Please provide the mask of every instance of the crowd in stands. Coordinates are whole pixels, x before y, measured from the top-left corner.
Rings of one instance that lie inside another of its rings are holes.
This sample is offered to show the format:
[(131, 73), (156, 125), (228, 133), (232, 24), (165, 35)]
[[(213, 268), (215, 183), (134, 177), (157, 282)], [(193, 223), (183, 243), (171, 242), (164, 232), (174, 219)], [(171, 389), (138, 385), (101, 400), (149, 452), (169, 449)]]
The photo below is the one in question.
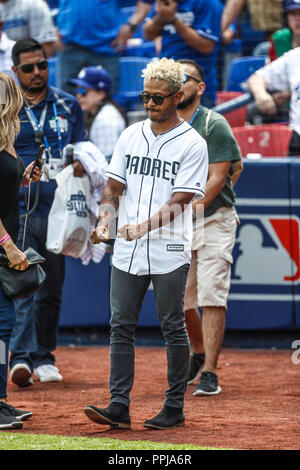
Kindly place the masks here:
[[(208, 3), (204, 0), (115, 0), (107, 3), (96, 0), (85, 2), (78, 0), (21, 0), (0, 0), (1, 26), (0, 53), (0, 70), (11, 74), (10, 57), (14, 41), (30, 36), (43, 44), (50, 59), (50, 82), (67, 92), (80, 96), (70, 81), (82, 72), (83, 67), (101, 67), (110, 75), (111, 83), (109, 92), (118, 117), (121, 105), (124, 109), (122, 120), (126, 112), (142, 108), (139, 102), (140, 82), (135, 75), (139, 74), (145, 63), (138, 60), (145, 57), (149, 61), (157, 57), (187, 58), (195, 60), (205, 71), (206, 88), (202, 101), (204, 105), (210, 108), (247, 90), (247, 78), (259, 68), (290, 50), (300, 45), (300, 2), (296, 0), (212, 0)], [(290, 90), (276, 90), (272, 95), (276, 108), (272, 115), (254, 102), (239, 112), (240, 120), (237, 125), (253, 124), (288, 123)], [(119, 67), (123, 57), (134, 57), (133, 64), (127, 59), (125, 72)], [(231, 113), (226, 115), (231, 125), (237, 126), (236, 120), (230, 118), (235, 115)], [(92, 134), (91, 121), (87, 119), (88, 132)], [(247, 58), (247, 71), (242, 71), (245, 63), (241, 60)], [(234, 77), (234, 85), (229, 80), (230, 72)], [(124, 94), (124, 83), (130, 84)], [(85, 113), (91, 118), (90, 110), (84, 109)], [(119, 94), (121, 80), (123, 85)]]

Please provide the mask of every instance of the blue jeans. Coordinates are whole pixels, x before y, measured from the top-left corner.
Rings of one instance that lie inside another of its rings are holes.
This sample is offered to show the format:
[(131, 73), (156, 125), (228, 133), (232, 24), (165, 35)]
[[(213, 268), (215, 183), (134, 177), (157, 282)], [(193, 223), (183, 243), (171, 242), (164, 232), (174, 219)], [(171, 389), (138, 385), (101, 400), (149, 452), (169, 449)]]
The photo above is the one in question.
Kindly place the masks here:
[(99, 53), (92, 51), (75, 44), (66, 44), (64, 50), (58, 54), (58, 87), (71, 94), (74, 94), (75, 87), (69, 84), (68, 80), (72, 78), (76, 78), (78, 74), (83, 67), (100, 65), (107, 70), (111, 77), (113, 85), (112, 90), (112, 94), (116, 94), (118, 88), (119, 74), (119, 55), (111, 56), (104, 56)]
[[(56, 349), (63, 284), (65, 275), (65, 257), (62, 255), (56, 255), (46, 250), (47, 223), (48, 217), (31, 216), (28, 222), (26, 240), (24, 249), (31, 246), (41, 255), (46, 259), (43, 267), (47, 275), (47, 280), (35, 293), (14, 301), (16, 313), (16, 323), (12, 335), (10, 345), (11, 354), (10, 361), (10, 369), (17, 363), (24, 362), (31, 368), (45, 364), (54, 364), (55, 358), (52, 352)], [(24, 219), (21, 220), (20, 232), (17, 244), (21, 249), (24, 223)]]
[(176, 408), (183, 408), (188, 377), (189, 359), (190, 354), (189, 341), (185, 325), (183, 301), (189, 265), (187, 264), (171, 272), (166, 274), (136, 276), (120, 270), (113, 266), (111, 277), (111, 308), (110, 365), (110, 384), (111, 402), (121, 403), (129, 407), (130, 402), (130, 393), (134, 379), (134, 363), (135, 355), (134, 348), (135, 332), (142, 303), (150, 283), (152, 281), (162, 333), (166, 342), (167, 360), (167, 378), (169, 387), (165, 394), (165, 405)]
[(7, 386), (8, 360), (9, 343), (11, 335), (15, 322), (15, 312), (12, 301), (4, 295), (2, 287), (0, 282), (0, 398), (6, 398), (7, 396), (6, 392)]

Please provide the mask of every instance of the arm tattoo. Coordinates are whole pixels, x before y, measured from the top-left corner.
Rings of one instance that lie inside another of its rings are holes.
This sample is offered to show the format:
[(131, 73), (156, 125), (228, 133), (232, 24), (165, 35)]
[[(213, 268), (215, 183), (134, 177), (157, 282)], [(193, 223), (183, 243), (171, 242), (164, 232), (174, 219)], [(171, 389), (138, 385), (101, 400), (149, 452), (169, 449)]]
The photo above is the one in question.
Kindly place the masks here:
[(119, 198), (118, 196), (114, 196), (111, 194), (103, 194), (100, 205), (110, 203), (114, 206), (117, 211), (119, 207)]

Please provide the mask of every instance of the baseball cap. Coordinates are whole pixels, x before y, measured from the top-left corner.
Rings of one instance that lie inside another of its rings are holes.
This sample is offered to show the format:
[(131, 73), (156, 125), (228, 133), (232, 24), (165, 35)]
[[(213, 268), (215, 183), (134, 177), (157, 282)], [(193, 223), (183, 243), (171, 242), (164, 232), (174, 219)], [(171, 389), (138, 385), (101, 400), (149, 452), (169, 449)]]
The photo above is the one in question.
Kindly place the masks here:
[(283, 7), (284, 12), (294, 10), (296, 9), (300, 9), (300, 0), (284, 0)]
[(83, 68), (75, 79), (70, 79), (69, 82), (74, 85), (97, 90), (103, 90), (109, 92), (111, 91), (112, 84), (112, 80), (109, 74), (103, 67), (99, 65), (100, 66), (91, 66)]

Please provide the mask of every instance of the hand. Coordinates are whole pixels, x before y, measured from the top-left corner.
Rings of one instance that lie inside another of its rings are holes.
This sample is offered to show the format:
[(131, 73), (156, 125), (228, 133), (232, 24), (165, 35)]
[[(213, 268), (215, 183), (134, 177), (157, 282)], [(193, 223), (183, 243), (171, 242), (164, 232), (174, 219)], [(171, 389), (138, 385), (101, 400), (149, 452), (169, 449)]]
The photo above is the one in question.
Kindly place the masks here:
[(119, 228), (118, 233), (119, 233), (119, 237), (122, 238), (126, 239), (127, 241), (131, 241), (135, 239), (139, 239), (143, 237), (148, 231), (146, 228), (145, 224), (136, 224), (138, 225), (132, 224), (127, 224)]
[(27, 269), (29, 266), (28, 260), (27, 259), (23, 252), (19, 250), (15, 244), (13, 243), (11, 239), (10, 239), (5, 242), (6, 243), (1, 244), (5, 251), (10, 264), (9, 265), (10, 268), (14, 268), (14, 269), (22, 271)]
[(227, 28), (222, 34), (222, 40), (223, 44), (227, 45), (231, 44), (232, 40), (234, 39), (235, 33), (231, 28)]
[[(35, 164), (35, 161), (32, 162), (32, 163), (27, 166), (24, 172), (24, 176), (25, 184), (29, 184), (31, 171)], [(32, 183), (33, 182), (39, 181), (42, 175), (42, 173), (38, 166), (35, 166), (32, 178), (31, 179)], [(40, 162), (41, 163), (42, 163), (41, 159)]]
[(262, 114), (267, 114), (269, 115), (276, 114), (277, 108), (274, 100), (270, 94), (266, 92), (264, 92), (256, 97), (256, 103), (258, 108)]
[(90, 236), (90, 241), (94, 244), (98, 244), (109, 239), (109, 235), (108, 226), (107, 224), (98, 224), (98, 225), (93, 231)]
[(125, 25), (122, 25), (116, 37), (111, 43), (111, 47), (113, 47), (114, 48), (116, 52), (122, 52), (125, 50), (127, 41), (133, 35), (133, 31), (132, 30), (128, 24), (123, 24)]
[(161, 19), (168, 23), (174, 20), (177, 10), (177, 2), (173, 0), (157, 0), (156, 5), (156, 12), (160, 18)]
[(283, 91), (281, 92), (277, 92), (272, 95), (272, 97), (278, 107), (282, 107), (283, 106), (289, 101), (291, 97), (291, 93), (289, 92)]
[(72, 165), (73, 165), (73, 171), (74, 177), (81, 177), (83, 175), (84, 171), (84, 170), (83, 166), (79, 160), (75, 160)]

